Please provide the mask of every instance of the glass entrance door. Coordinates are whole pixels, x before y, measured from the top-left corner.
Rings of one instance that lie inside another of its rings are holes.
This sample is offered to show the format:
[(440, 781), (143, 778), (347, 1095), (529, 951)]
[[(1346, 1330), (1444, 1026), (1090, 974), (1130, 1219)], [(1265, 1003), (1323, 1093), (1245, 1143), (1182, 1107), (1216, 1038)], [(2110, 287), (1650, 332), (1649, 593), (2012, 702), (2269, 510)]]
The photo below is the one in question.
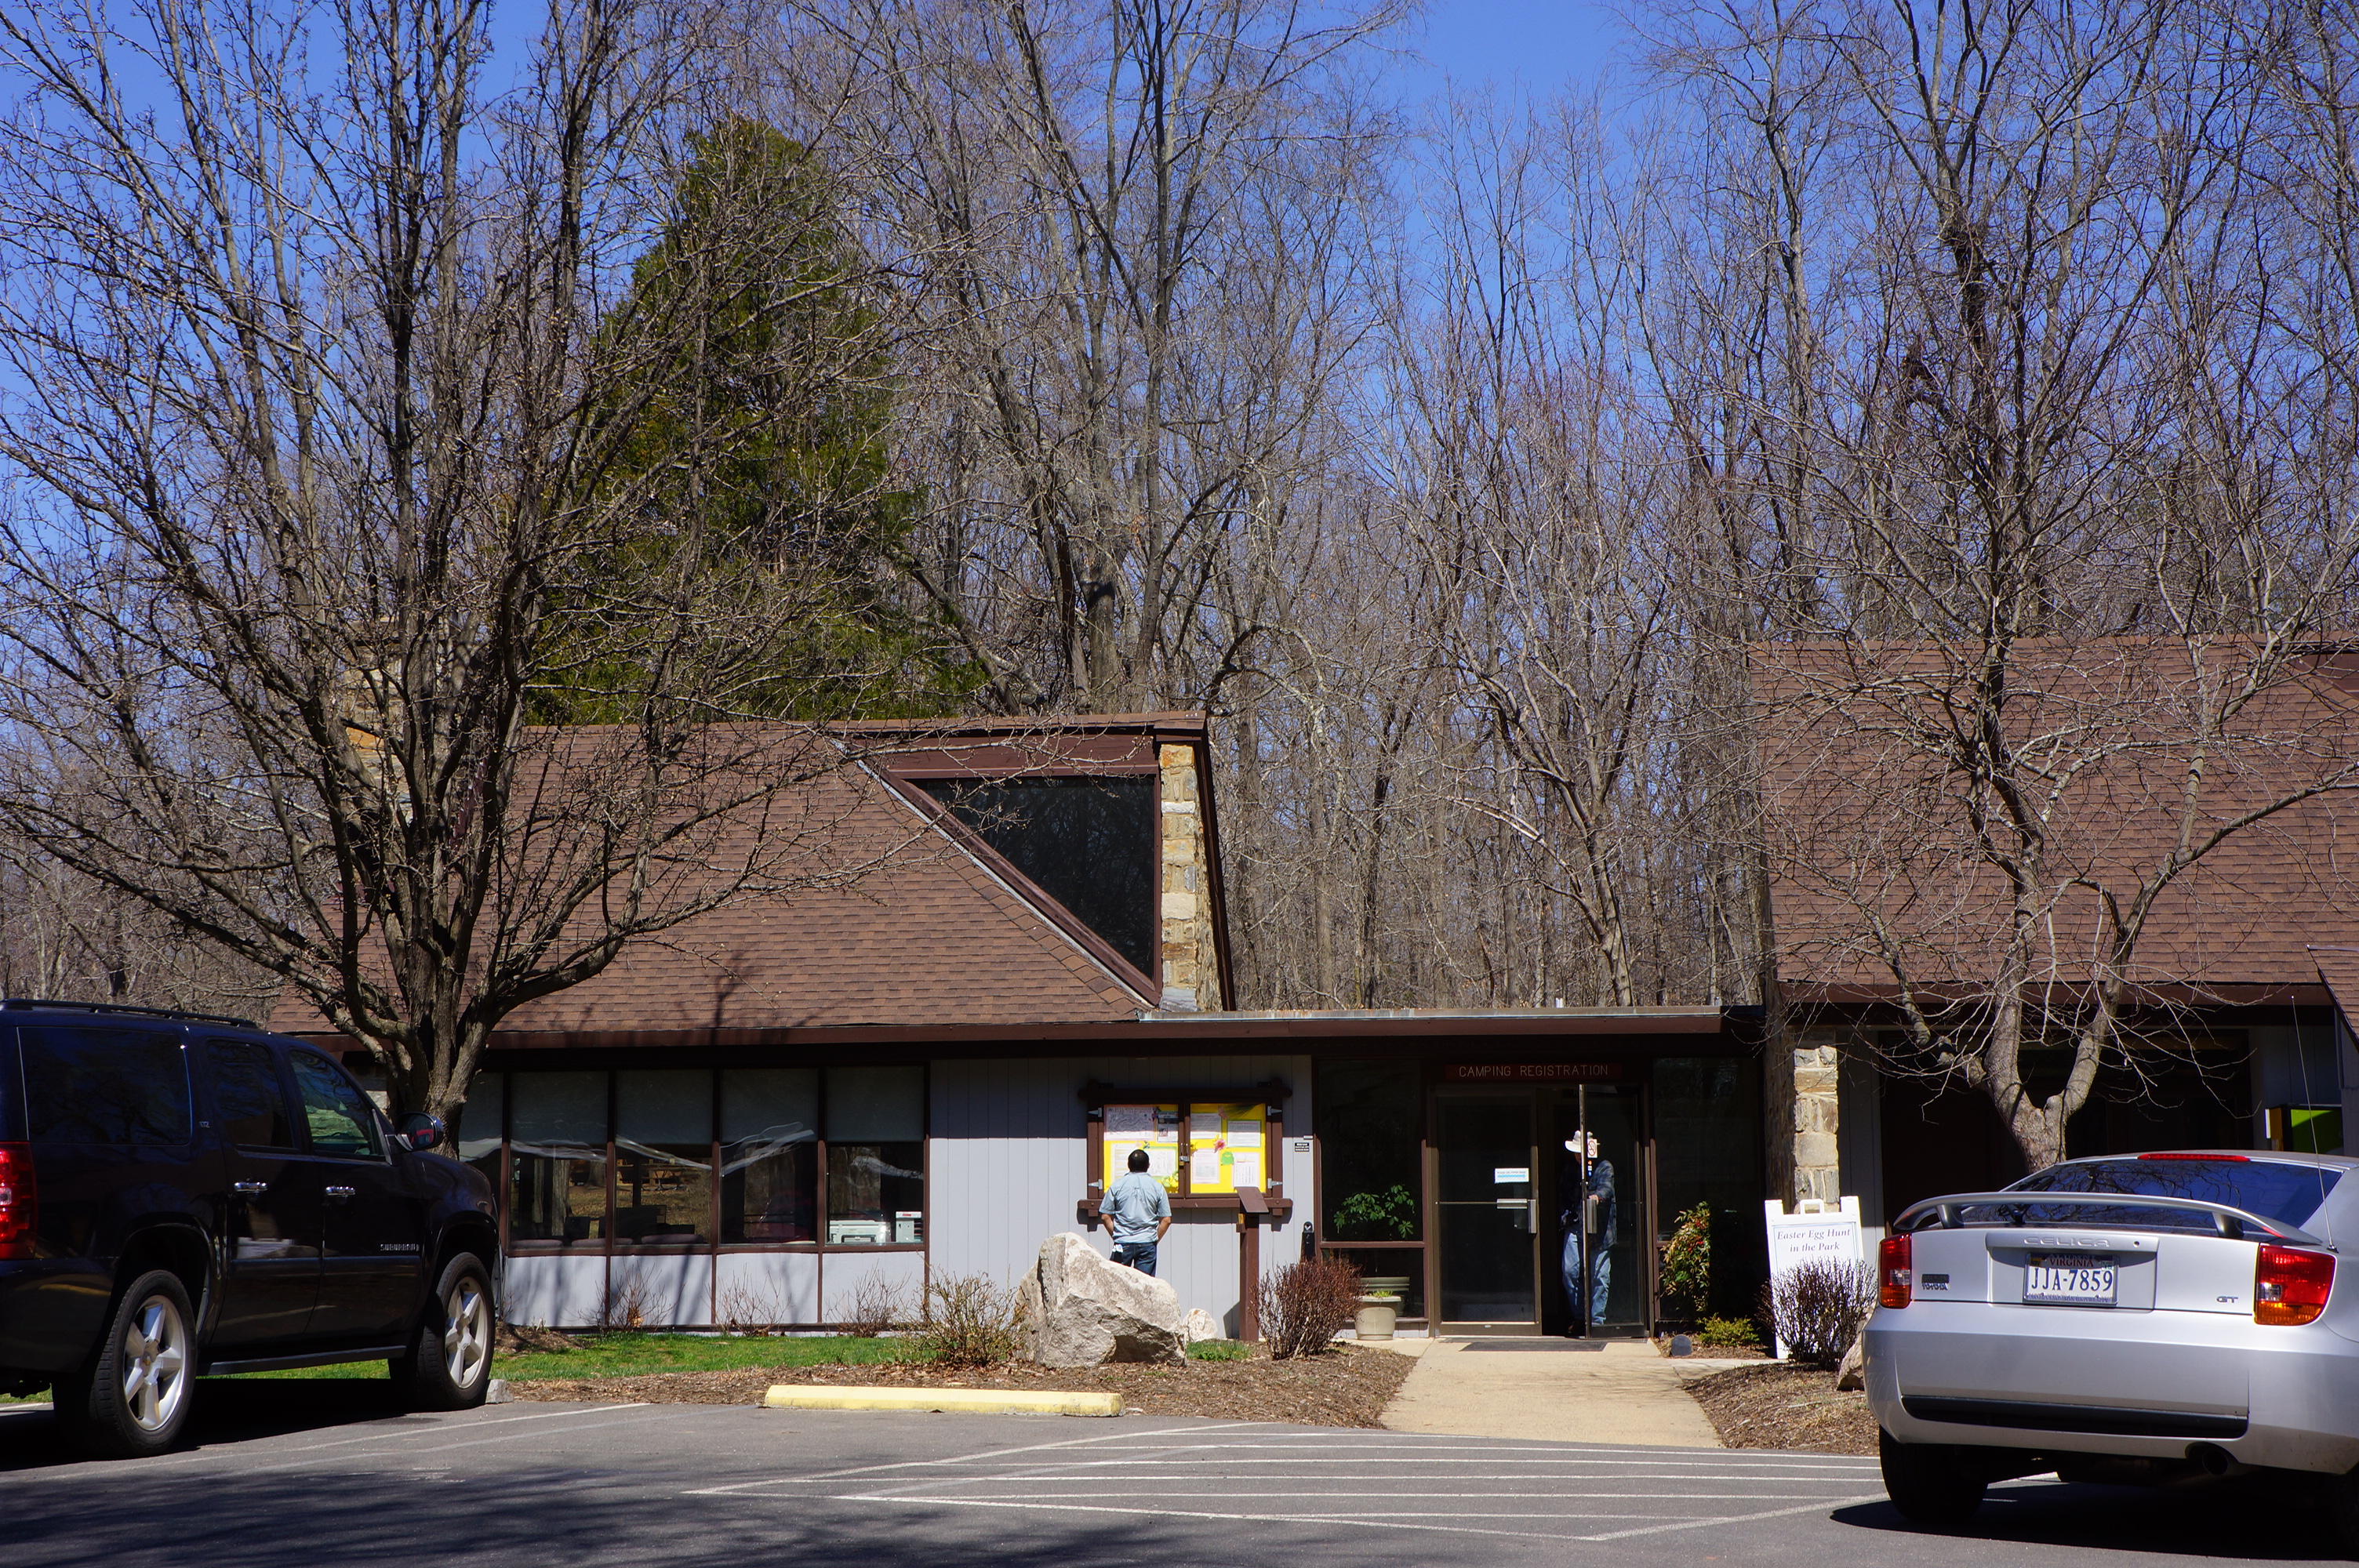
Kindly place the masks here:
[(1435, 1102), (1439, 1254), (1440, 1318), (1451, 1325), (1538, 1325), (1532, 1095), (1526, 1091), (1503, 1094), (1438, 1094)]
[(1550, 1212), (1548, 1327), (1556, 1332), (1622, 1335), (1646, 1332), (1649, 1281), (1644, 1239), (1651, 1235), (1645, 1183), (1643, 1092), (1636, 1087), (1592, 1086), (1556, 1091), (1544, 1113), (1553, 1130), (1546, 1144), (1555, 1198)]

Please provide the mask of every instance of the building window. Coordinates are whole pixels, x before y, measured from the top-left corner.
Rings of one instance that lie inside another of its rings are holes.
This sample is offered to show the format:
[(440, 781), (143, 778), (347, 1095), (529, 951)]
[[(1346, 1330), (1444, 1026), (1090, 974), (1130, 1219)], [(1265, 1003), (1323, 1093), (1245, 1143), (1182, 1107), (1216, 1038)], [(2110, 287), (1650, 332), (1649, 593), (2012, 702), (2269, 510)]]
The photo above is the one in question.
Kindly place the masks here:
[(817, 1239), (816, 1217), (819, 1072), (815, 1069), (741, 1069), (721, 1073), (722, 1240), (740, 1244), (812, 1242)]
[(827, 1073), (826, 1135), (828, 1165), (828, 1242), (836, 1245), (908, 1245), (924, 1241), (924, 1071), (920, 1066), (833, 1068)]
[(921, 786), (991, 847), (1097, 935), (1145, 976), (1156, 976), (1158, 780), (1154, 774), (1025, 778), (989, 782), (927, 781)]
[(512, 1074), (510, 1238), (513, 1242), (603, 1243), (605, 1237), (608, 1075), (602, 1071)]
[(452, 1134), (455, 1156), (483, 1174), (495, 1194), (501, 1190), (500, 1156), (504, 1134), (506, 1074), (482, 1073), (473, 1077)]
[(1764, 1191), (1760, 1145), (1760, 1071), (1757, 1063), (1733, 1057), (1661, 1058), (1654, 1067), (1658, 1242), (1667, 1241), (1679, 1216), (1703, 1203), (1712, 1210), (1711, 1314), (1745, 1318), (1754, 1310), (1756, 1293), (1767, 1277), (1767, 1239), (1759, 1217)]
[(1316, 1099), (1321, 1158), (1322, 1236), (1332, 1241), (1395, 1243), (1415, 1241), (1421, 1236), (1420, 1117), (1421, 1086), (1418, 1062), (1328, 1062), (1320, 1065)]
[(657, 1245), (694, 1245), (711, 1238), (712, 1198), (712, 1077), (709, 1071), (625, 1071), (617, 1075), (616, 1094), (614, 1237), (618, 1241)]
[(455, 1152), (498, 1184), (503, 1146), (507, 1156), (507, 1240), (528, 1251), (565, 1246), (589, 1250), (771, 1246), (919, 1246), (925, 1242), (925, 1069), (915, 1066), (512, 1073), (479, 1076), (462, 1111)]

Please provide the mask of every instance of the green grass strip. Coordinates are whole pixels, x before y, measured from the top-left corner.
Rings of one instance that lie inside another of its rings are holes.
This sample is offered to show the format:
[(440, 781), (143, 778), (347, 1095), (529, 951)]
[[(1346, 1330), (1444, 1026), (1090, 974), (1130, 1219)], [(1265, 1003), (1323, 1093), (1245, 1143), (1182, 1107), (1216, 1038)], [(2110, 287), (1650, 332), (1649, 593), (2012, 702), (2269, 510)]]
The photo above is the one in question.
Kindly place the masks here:
[[(832, 1336), (724, 1337), (704, 1336), (617, 1333), (591, 1336), (576, 1350), (497, 1356), (493, 1375), (514, 1381), (604, 1379), (663, 1373), (723, 1371), (756, 1367), (799, 1367), (832, 1364), (864, 1365), (920, 1359), (915, 1343), (905, 1339)], [(238, 1375), (264, 1379), (345, 1379), (388, 1376), (385, 1362), (361, 1362)]]

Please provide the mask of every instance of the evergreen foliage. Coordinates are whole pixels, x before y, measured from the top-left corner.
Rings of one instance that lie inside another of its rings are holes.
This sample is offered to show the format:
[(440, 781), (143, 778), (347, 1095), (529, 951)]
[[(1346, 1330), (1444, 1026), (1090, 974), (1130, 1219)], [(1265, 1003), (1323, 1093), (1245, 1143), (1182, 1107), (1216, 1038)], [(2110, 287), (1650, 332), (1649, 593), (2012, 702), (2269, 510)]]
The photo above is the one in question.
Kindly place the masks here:
[[(646, 643), (628, 629), (654, 612), (675, 617), (680, 595), (697, 602), (703, 645), (662, 650), (665, 656), (710, 665), (713, 717), (875, 718), (945, 712), (975, 683), (934, 626), (901, 603), (892, 564), (913, 524), (919, 495), (896, 484), (887, 442), (895, 390), (886, 338), (861, 257), (834, 218), (841, 191), (811, 151), (757, 121), (734, 116), (696, 135), (664, 234), (636, 265), (632, 291), (603, 328), (611, 340), (644, 334), (667, 346), (640, 386), (606, 389), (617, 419), (629, 421), (607, 491), (616, 500), (568, 593), (575, 610), (562, 676), (543, 701), (545, 718), (573, 722), (627, 720), (642, 686)], [(764, 628), (765, 645), (747, 647), (741, 627)]]

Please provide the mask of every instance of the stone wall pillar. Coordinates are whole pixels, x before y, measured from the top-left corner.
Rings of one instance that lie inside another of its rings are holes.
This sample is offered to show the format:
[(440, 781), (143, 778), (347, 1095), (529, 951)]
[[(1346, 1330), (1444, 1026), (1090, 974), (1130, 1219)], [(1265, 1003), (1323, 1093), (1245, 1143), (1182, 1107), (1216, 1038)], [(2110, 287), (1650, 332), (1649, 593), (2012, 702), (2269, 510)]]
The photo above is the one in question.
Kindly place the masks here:
[(1777, 1058), (1790, 1063), (1791, 1087), (1788, 1131), (1791, 1149), (1791, 1188), (1788, 1200), (1821, 1199), (1832, 1205), (1840, 1200), (1840, 1053), (1836, 1031), (1811, 1029), (1793, 1036)]
[(1810, 1198), (1835, 1204), (1841, 1195), (1840, 1130), (1841, 1031), (1831, 1028), (1777, 1028), (1776, 1019), (1765, 1053), (1764, 1115), (1771, 1195), (1790, 1204)]
[(1221, 1011), (1228, 1004), (1222, 990), (1212, 923), (1208, 844), (1204, 834), (1193, 747), (1169, 744), (1158, 747), (1160, 843), (1159, 955), (1162, 970), (1162, 1009), (1167, 1011)]

